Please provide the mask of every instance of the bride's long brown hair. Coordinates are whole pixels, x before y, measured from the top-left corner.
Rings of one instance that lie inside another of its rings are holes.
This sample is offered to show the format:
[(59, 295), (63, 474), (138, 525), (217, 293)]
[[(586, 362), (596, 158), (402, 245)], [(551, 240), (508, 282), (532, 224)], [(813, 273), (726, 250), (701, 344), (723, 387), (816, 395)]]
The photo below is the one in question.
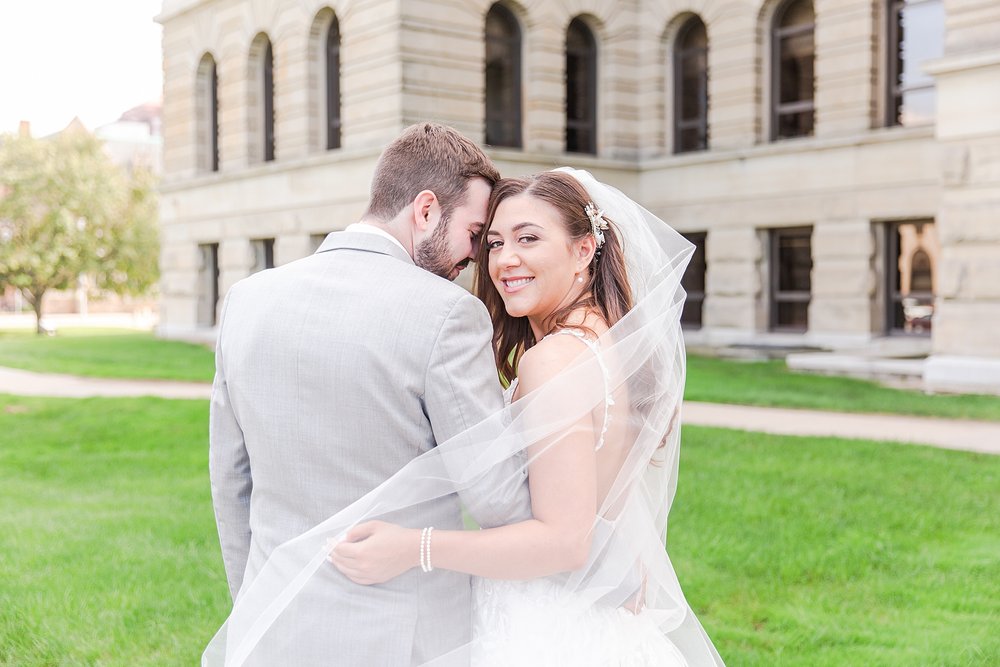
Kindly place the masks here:
[[(493, 189), (489, 203), (486, 228), (481, 236), (483, 240), (477, 252), (474, 292), (485, 304), (490, 314), (494, 329), (493, 340), (497, 366), (502, 377), (508, 382), (516, 376), (518, 362), (522, 354), (536, 343), (527, 317), (513, 317), (507, 314), (503, 300), (493, 284), (489, 272), (489, 249), (485, 234), (492, 225), (499, 204), (507, 198), (524, 194), (546, 202), (556, 208), (571, 240), (576, 241), (593, 233), (591, 222), (584, 209), (591, 200), (583, 186), (573, 177), (563, 172), (549, 171), (522, 178), (504, 178), (497, 182)], [(609, 326), (614, 326), (632, 307), (631, 289), (628, 280), (621, 239), (612, 220), (604, 217), (609, 227), (604, 232), (605, 241), (592, 262), (586, 275), (584, 289), (579, 298), (553, 313), (548, 320), (550, 331), (566, 326), (570, 317), (581, 309), (599, 314)]]

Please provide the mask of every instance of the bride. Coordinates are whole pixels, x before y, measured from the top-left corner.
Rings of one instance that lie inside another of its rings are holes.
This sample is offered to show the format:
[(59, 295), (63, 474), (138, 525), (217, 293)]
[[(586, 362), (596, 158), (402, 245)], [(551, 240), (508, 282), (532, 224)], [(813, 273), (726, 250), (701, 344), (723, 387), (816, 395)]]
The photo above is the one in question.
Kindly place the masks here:
[[(491, 197), (487, 227), (477, 261), (476, 291), (492, 315), (496, 360), (501, 377), (508, 381), (505, 411), (421, 456), (366, 497), (278, 550), (238, 604), (217, 641), (226, 645), (225, 665), (242, 664), (270, 645), (287, 644), (289, 631), (322, 632), (323, 620), (296, 614), (295, 599), (327, 559), (354, 583), (377, 586), (417, 567), (429, 578), (442, 569), (474, 575), (473, 641), (424, 664), (433, 665), (558, 665), (697, 667), (723, 663), (685, 600), (665, 548), (666, 520), (676, 487), (684, 356), (679, 320), (684, 294), (679, 281), (692, 251), (689, 243), (645, 209), (584, 171), (563, 169), (497, 183)], [(433, 526), (400, 526), (392, 521), (396, 512), (469, 487), (500, 462), (513, 459), (528, 471), (533, 519), (487, 530), (435, 530)]]

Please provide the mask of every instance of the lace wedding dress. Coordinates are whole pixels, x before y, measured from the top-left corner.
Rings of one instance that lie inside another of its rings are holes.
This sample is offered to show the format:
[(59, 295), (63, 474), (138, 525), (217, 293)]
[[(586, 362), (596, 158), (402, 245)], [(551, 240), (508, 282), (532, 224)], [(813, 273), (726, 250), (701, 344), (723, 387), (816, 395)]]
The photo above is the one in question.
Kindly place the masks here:
[[(474, 578), (473, 638), (471, 667), (522, 667), (564, 665), (603, 667), (683, 667), (688, 665), (679, 651), (640, 604), (621, 606), (593, 604), (590, 597), (567, 591), (565, 576), (554, 576), (527, 581), (517, 581)], [(575, 336), (589, 347), (603, 368), (599, 346), (577, 330), (564, 329), (549, 335), (567, 334)], [(510, 406), (517, 386), (516, 378), (504, 393), (505, 404)], [(611, 394), (606, 392), (604, 429), (606, 432), (610, 406), (614, 404)], [(597, 516), (595, 530), (614, 527), (605, 519)], [(595, 449), (600, 449), (604, 443), (603, 431)], [(633, 584), (639, 588), (638, 575)]]

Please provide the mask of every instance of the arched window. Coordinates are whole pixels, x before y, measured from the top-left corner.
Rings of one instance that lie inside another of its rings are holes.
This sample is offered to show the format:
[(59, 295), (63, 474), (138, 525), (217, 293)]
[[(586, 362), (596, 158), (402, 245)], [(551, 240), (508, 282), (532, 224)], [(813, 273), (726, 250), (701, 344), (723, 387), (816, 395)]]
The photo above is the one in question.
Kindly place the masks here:
[(325, 77), (326, 121), (327, 149), (341, 148), (341, 103), (340, 80), (340, 48), (341, 40), (338, 19), (334, 15), (328, 29), (325, 42)]
[(886, 9), (887, 21), (887, 61), (885, 120), (887, 126), (899, 125), (912, 126), (932, 123), (935, 115), (936, 93), (933, 77), (923, 71), (924, 64), (943, 55), (945, 15), (941, 0), (888, 0)]
[(487, 14), (485, 25), (485, 144), (518, 148), (522, 146), (521, 127), (522, 123), (521, 94), (521, 31), (518, 21), (512, 12), (500, 3), (494, 3)]
[(254, 39), (251, 45), (249, 57), (248, 80), (247, 114), (249, 145), (248, 156), (250, 164), (275, 160), (275, 127), (274, 82), (273, 76), (274, 70), (272, 43), (266, 34), (260, 33)]
[(220, 163), (219, 140), (218, 77), (216, 61), (210, 53), (206, 53), (202, 58), (197, 71), (196, 113), (198, 169), (204, 172), (218, 172)]
[(597, 154), (597, 45), (593, 33), (584, 21), (578, 17), (571, 22), (567, 31), (566, 46), (566, 123), (565, 140), (567, 152)]
[(273, 161), (275, 157), (275, 136), (274, 89), (273, 72), (274, 68), (272, 44), (267, 40), (263, 57), (262, 97), (263, 101), (264, 161)]
[(695, 16), (687, 20), (678, 33), (674, 50), (674, 153), (703, 150), (708, 147), (708, 43), (706, 29), (701, 19)]
[(814, 124), (814, 63), (815, 57), (814, 34), (815, 23), (812, 0), (788, 0), (775, 13), (772, 26), (771, 47), (771, 139), (779, 139), (812, 135)]

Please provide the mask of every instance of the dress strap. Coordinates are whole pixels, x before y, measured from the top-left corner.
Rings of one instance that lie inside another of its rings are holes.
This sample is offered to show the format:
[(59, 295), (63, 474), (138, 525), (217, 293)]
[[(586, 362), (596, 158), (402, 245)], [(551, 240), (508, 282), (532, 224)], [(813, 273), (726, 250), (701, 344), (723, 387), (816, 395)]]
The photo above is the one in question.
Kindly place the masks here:
[(557, 335), (571, 335), (582, 341), (594, 354), (602, 373), (604, 383), (605, 395), (605, 411), (602, 429), (595, 451), (600, 450), (604, 444), (604, 439), (611, 419), (610, 408), (614, 403), (610, 386), (610, 374), (604, 362), (598, 343), (589, 339), (582, 331), (572, 328), (561, 328), (545, 336), (543, 339)]

